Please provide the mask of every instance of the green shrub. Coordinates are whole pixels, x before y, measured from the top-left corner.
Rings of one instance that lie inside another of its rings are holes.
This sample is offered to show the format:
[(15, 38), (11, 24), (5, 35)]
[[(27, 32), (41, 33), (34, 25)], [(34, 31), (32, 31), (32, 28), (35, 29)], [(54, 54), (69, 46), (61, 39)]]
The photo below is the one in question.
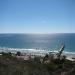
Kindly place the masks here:
[(52, 62), (51, 62), (47, 64), (46, 63), (48, 70), (49, 70), (53, 71), (57, 69), (57, 65)]

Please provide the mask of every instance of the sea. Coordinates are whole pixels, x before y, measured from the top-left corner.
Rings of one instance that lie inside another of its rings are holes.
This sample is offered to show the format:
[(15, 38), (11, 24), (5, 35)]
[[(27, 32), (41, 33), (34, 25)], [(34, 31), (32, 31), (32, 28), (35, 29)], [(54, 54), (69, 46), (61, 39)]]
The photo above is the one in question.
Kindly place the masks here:
[(0, 52), (4, 51), (7, 52), (14, 52), (18, 51), (25, 52), (30, 52), (41, 53), (54, 52), (58, 52), (60, 49), (62, 44), (66, 45), (65, 46), (64, 51), (66, 53), (70, 53), (75, 54), (75, 33), (60, 33), (46, 34), (21, 34), (17, 33), (19, 34), (15, 33), (16, 34), (11, 33), (13, 34), (0, 34)]

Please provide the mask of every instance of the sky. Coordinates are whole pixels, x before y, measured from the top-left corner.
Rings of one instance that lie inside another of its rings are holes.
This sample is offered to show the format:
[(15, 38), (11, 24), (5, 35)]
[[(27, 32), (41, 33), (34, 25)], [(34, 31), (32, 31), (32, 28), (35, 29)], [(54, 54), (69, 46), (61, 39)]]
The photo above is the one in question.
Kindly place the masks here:
[(75, 0), (0, 0), (0, 33), (75, 33)]

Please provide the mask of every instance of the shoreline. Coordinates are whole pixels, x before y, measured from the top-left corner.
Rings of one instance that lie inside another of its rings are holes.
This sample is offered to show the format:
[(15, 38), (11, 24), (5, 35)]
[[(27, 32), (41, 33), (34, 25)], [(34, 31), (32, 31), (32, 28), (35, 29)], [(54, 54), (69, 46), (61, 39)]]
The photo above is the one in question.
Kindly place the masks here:
[[(24, 56), (24, 58), (29, 56), (33, 57), (34, 56), (38, 56), (39, 58), (39, 56), (43, 57), (47, 54), (51, 55), (49, 54), (53, 53), (51, 54), (55, 55), (59, 52), (55, 51), (57, 52), (51, 52), (53, 51), (49, 52), (45, 53), (46, 52), (40, 52), (40, 53), (36, 51), (26, 51), (28, 52), (22, 51), (14, 51), (16, 52), (9, 51), (0, 51), (0, 56), (1, 54), (1, 52), (9, 53), (10, 52), (13, 54), (17, 54), (15, 53), (20, 52), (21, 54), (20, 58), (22, 56), (23, 58)], [(68, 53), (65, 52), (64, 54), (64, 52), (61, 54), (66, 56), (66, 60), (67, 59), (71, 61), (75, 61), (75, 54), (71, 52), (70, 54), (70, 52)]]
[[(26, 55), (38, 56), (42, 56), (42, 57), (46, 55), (47, 54), (57, 54), (59, 52), (57, 50), (49, 51), (50, 50), (40, 49), (35, 48), (37, 49), (25, 49), (21, 48), (23, 49), (19, 48), (12, 48), (0, 47), (0, 53), (3, 52), (7, 53), (10, 52), (14, 54), (18, 53), (16, 52), (21, 52), (24, 57), (26, 53)], [(66, 59), (73, 61), (75, 61), (75, 52), (73, 52), (63, 51), (62, 54), (63, 55), (67, 56), (66, 57)]]

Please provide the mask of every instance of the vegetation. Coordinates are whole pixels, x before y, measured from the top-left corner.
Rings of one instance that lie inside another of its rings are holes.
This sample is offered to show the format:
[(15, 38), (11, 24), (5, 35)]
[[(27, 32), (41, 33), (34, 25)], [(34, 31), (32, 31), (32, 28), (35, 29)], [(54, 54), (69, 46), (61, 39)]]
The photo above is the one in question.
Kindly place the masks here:
[(21, 54), (22, 53), (18, 51), (16, 54), (16, 55), (20, 56)]
[[(37, 61), (40, 61), (36, 57), (34, 61), (27, 60), (26, 61), (21, 59), (22, 60), (18, 59), (16, 57), (14, 57), (7, 53), (7, 54), (6, 53), (3, 53), (3, 55), (0, 56), (0, 75), (50, 75), (45, 66), (45, 68), (43, 64), (40, 63), (40, 62), (37, 62)], [(35, 61), (35, 62), (34, 62)]]
[[(54, 59), (52, 60), (48, 63), (43, 63), (45, 62), (41, 63), (40, 61), (40, 57), (35, 57), (34, 60), (29, 60), (17, 59), (17, 58), (12, 56), (11, 53), (2, 53), (2, 55), (0, 55), (0, 75), (62, 75), (60, 74), (65, 75), (75, 75), (75, 63), (71, 61), (65, 59), (65, 57), (64, 55), (62, 60), (58, 59)], [(46, 59), (47, 57), (49, 61), (50, 60), (48, 55), (46, 55), (44, 59), (48, 60)]]

